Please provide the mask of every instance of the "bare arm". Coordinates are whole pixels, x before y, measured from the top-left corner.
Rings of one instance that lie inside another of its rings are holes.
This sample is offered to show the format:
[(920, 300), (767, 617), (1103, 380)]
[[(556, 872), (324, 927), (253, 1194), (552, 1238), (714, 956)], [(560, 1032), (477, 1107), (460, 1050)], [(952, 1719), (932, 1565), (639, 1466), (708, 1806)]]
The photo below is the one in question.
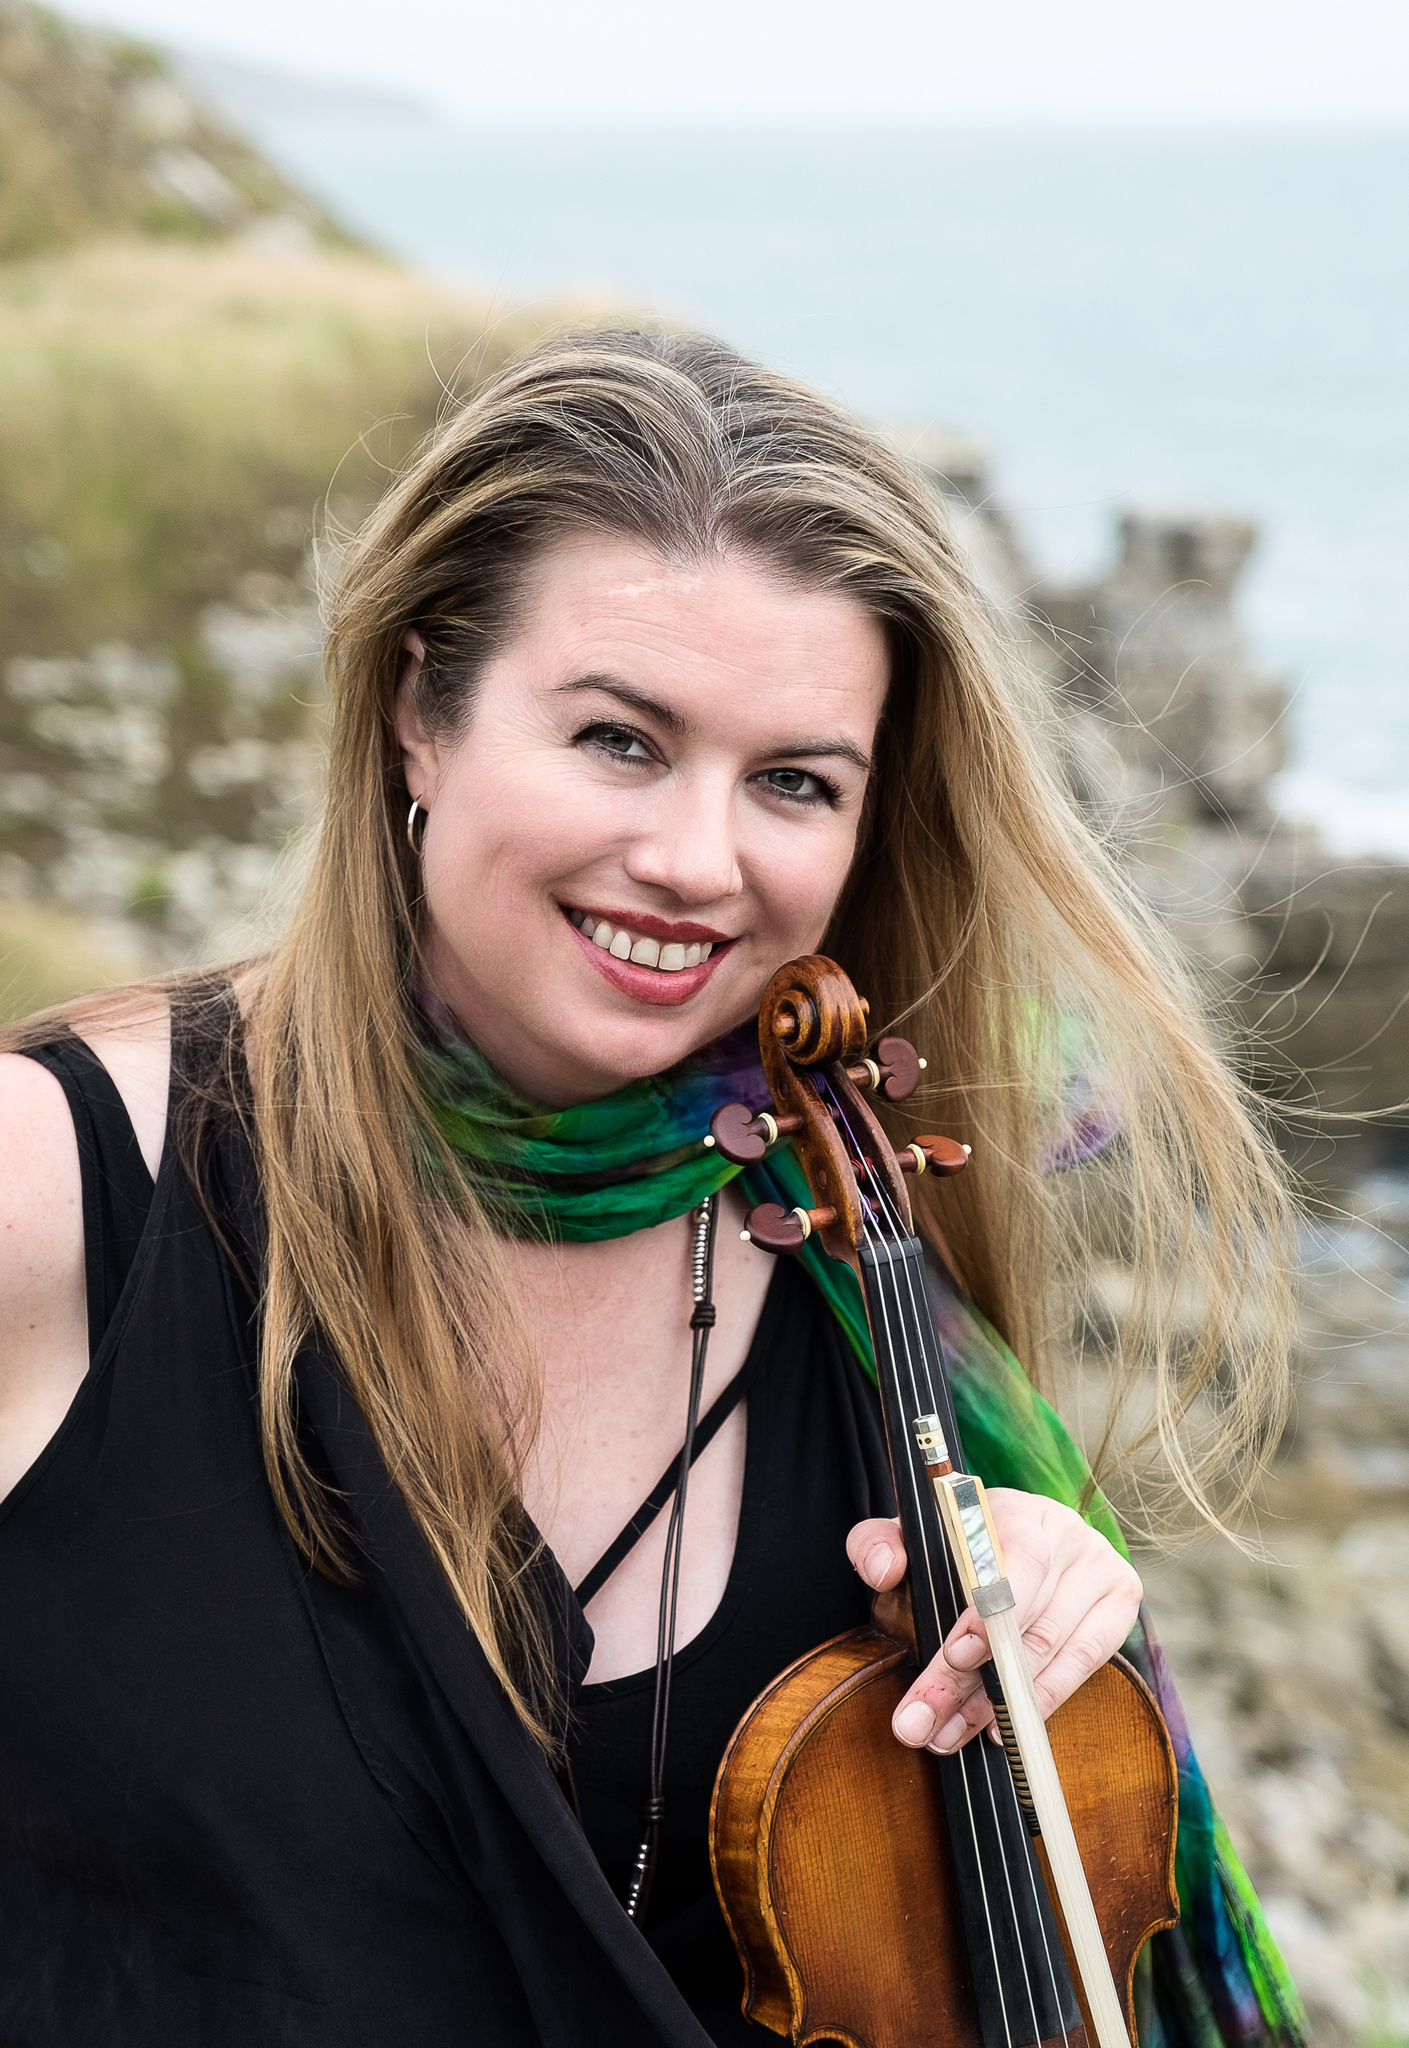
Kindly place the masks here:
[(64, 1092), (53, 1075), (30, 1059), (8, 1054), (0, 1058), (0, 1498), (9, 1492), (57, 1429), (85, 1373), (88, 1355), (81, 1188), (76, 1140)]
[[(10, 1491), (58, 1429), (88, 1368), (88, 1346), (81, 1180), (76, 1139), (64, 1091), (54, 1076), (31, 1059), (0, 1054), (0, 1499)], [(110, 1072), (129, 1112), (147, 1165), (155, 1173), (164, 1141), (169, 1029), (165, 1003), (160, 1009), (109, 1027), (84, 1025), (83, 1036)]]

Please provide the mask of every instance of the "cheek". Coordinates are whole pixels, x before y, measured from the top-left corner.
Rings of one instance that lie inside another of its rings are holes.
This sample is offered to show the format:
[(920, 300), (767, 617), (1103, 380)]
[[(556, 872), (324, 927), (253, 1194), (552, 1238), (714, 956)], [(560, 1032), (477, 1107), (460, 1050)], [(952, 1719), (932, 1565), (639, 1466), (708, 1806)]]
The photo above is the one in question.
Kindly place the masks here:
[(826, 830), (798, 835), (783, 855), (761, 865), (760, 891), (767, 908), (767, 920), (774, 936), (785, 940), (794, 951), (812, 950), (823, 935), (847, 877), (855, 851), (856, 827), (850, 820), (830, 819)]
[(491, 901), (550, 882), (580, 866), (610, 838), (611, 820), (571, 774), (571, 762), (520, 757), (510, 749), (483, 763), (467, 750), (459, 755), (437, 798), (437, 828), (426, 871), (462, 888), (470, 882)]

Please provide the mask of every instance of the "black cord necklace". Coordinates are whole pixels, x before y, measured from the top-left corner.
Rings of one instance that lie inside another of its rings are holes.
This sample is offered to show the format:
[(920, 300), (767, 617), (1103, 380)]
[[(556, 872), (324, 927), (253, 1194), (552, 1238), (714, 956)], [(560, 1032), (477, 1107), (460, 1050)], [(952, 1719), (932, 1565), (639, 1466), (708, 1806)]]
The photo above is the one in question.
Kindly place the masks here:
[(695, 1233), (692, 1257), (693, 1311), (690, 1322), (693, 1339), (687, 1417), (677, 1482), (667, 1530), (661, 1582), (649, 1779), (644, 1830), (628, 1885), (625, 1903), (628, 1914), (638, 1925), (644, 1920), (654, 1881), (664, 1809), (664, 1776), (686, 1498), (703, 1387), (709, 1335), (717, 1317), (712, 1297), (715, 1242), (719, 1197), (714, 1193), (694, 1213)]

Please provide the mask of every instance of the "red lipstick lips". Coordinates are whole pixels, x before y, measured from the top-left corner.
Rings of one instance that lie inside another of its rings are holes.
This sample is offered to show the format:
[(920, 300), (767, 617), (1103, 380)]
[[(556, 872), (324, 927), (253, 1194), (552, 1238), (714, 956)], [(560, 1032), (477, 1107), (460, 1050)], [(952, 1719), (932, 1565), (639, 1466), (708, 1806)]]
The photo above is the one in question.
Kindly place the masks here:
[[(614, 914), (596, 909), (587, 912), (564, 909), (564, 916), (575, 939), (596, 970), (619, 992), (656, 1007), (676, 1007), (690, 1000), (704, 986), (733, 941), (711, 928), (685, 921), (672, 922), (644, 913)], [(602, 924), (608, 924), (623, 938), (652, 940), (663, 953), (667, 947), (688, 950), (707, 945), (713, 950), (697, 964), (663, 968), (618, 957), (590, 935)]]

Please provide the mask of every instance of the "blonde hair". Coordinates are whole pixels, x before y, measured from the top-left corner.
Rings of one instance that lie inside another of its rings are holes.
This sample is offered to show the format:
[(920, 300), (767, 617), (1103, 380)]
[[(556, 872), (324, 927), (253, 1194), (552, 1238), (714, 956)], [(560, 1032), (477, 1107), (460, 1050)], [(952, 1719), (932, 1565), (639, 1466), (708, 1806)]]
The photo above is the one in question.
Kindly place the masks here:
[[(307, 883), (285, 936), (266, 960), (253, 1005), (252, 1130), (269, 1218), (260, 1366), (266, 1465), (281, 1511), (309, 1558), (334, 1575), (348, 1570), (336, 1514), (298, 1448), (292, 1401), (293, 1359), (313, 1330), (332, 1352), (469, 1623), (528, 1724), (543, 1732), (550, 1713), (542, 1624), (526, 1575), (515, 1463), (534, 1426), (532, 1360), (493, 1233), (453, 1173), (427, 1170), (439, 1146), (416, 1082), (408, 995), (421, 917), (393, 708), (403, 634), (414, 624), (427, 645), (416, 701), (428, 730), (451, 737), (471, 711), (477, 672), (513, 629), (528, 566), (557, 536), (580, 530), (632, 538), (673, 559), (740, 549), (791, 577), (854, 596), (887, 630), (894, 672), (857, 859), (824, 941), (888, 1027), (902, 1026), (929, 1061), (926, 1093), (896, 1114), (897, 1135), (936, 1127), (973, 1144), (974, 1168), (927, 1198), (975, 1297), (1044, 1385), (1091, 1254), (1096, 1196), (1135, 1275), (1135, 1298), (1109, 1362), (1115, 1392), (1094, 1461), (1102, 1466), (1134, 1412), (1136, 1445), (1158, 1445), (1165, 1479), (1208, 1515), (1245, 1487), (1285, 1413), (1290, 1315), (1287, 1201), (1275, 1159), (1170, 949), (1066, 794), (1037, 687), (975, 584), (930, 490), (905, 461), (833, 404), (707, 340), (593, 331), (540, 344), (450, 414), (387, 494), (344, 559), (330, 600), (326, 666), (331, 708), (330, 788)], [(1041, 1171), (1063, 1093), (1058, 1018), (1121, 1133), (1100, 1162), (1057, 1177)]]

